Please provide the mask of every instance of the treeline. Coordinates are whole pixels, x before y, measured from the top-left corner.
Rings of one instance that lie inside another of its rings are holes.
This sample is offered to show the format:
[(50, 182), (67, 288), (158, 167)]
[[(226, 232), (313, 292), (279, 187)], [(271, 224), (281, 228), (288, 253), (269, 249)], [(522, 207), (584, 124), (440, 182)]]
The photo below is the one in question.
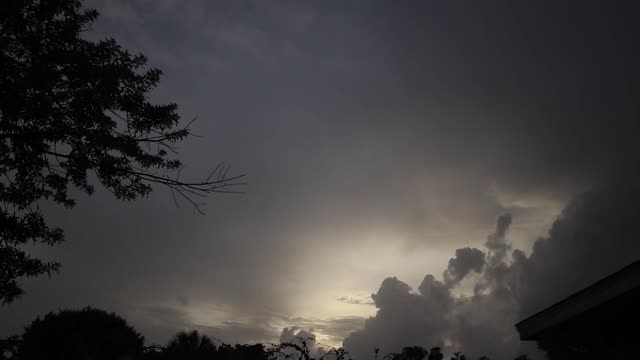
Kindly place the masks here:
[[(0, 360), (40, 360), (44, 359), (63, 360), (228, 360), (351, 360), (350, 354), (342, 348), (319, 351), (310, 348), (309, 339), (299, 338), (292, 342), (276, 344), (230, 345), (214, 341), (209, 337), (194, 331), (184, 331), (177, 333), (165, 346), (157, 345), (145, 346), (143, 336), (127, 323), (125, 319), (116, 314), (89, 307), (81, 310), (63, 310), (56, 313), (49, 313), (42, 318), (38, 318), (25, 328), (23, 334), (0, 340)], [(421, 347), (404, 347), (401, 352), (379, 356), (377, 348), (372, 354), (372, 360), (444, 360), (444, 355), (438, 347), (427, 350)], [(451, 360), (471, 360), (459, 352), (454, 354)], [(515, 360), (527, 360), (526, 354)], [(477, 360), (490, 360), (486, 356)]]

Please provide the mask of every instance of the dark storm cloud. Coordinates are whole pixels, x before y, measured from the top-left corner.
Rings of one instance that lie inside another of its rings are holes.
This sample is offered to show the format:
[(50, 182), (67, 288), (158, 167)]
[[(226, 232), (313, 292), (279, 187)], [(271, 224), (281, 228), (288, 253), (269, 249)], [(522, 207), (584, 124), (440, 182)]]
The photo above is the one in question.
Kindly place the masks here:
[(454, 300), (446, 287), (441, 283), (437, 283), (432, 276), (428, 275), (421, 285), (421, 294), (412, 293), (410, 286), (395, 278), (388, 278), (383, 281), (377, 293), (372, 295), (378, 309), (376, 316), (367, 320), (363, 330), (357, 331), (349, 335), (344, 341), (343, 346), (352, 353), (354, 357), (363, 358), (371, 356), (374, 348), (380, 348), (383, 353), (400, 350), (403, 346), (411, 346), (415, 345), (429, 347), (442, 343), (442, 331), (448, 331), (448, 317), (450, 310), (454, 305)]
[(506, 214), (499, 217), (498, 218), (496, 226), (496, 230), (493, 234), (489, 235), (485, 245), (488, 249), (493, 251), (497, 253), (502, 253), (509, 249), (506, 239), (506, 233), (512, 221), (510, 214)]
[[(117, 203), (104, 194), (81, 200), (73, 213), (51, 208), (51, 221), (66, 228), (68, 241), (60, 248), (42, 252), (65, 265), (62, 274), (28, 283), (25, 299), (0, 313), (0, 331), (15, 332), (38, 314), (59, 308), (92, 305), (119, 311), (147, 334), (150, 341), (160, 341), (182, 327), (207, 326), (219, 338), (232, 342), (261, 338), (277, 340), (283, 326), (313, 328), (340, 339), (361, 323), (363, 318), (304, 320), (292, 316), (301, 311), (314, 312), (310, 299), (332, 287), (335, 278), (348, 278), (371, 264), (309, 268), (309, 260), (375, 250), (383, 242), (405, 250), (432, 252), (482, 245), (496, 217), (509, 211), (516, 219), (512, 228), (553, 215), (550, 204), (563, 203), (580, 190), (623, 175), (635, 177), (640, 160), (636, 138), (640, 55), (635, 36), (639, 29), (633, 2), (603, 5), (595, 2), (433, 1), (398, 4), (380, 1), (283, 2), (276, 6), (259, 1), (93, 1), (87, 3), (104, 13), (90, 37), (113, 36), (131, 50), (144, 52), (165, 74), (154, 96), (160, 101), (177, 101), (186, 120), (199, 116), (194, 129), (205, 139), (195, 139), (182, 147), (186, 176), (206, 173), (222, 159), (249, 173), (248, 196), (210, 198), (206, 217), (195, 215), (188, 207), (174, 208), (170, 195), (160, 189), (150, 198), (134, 204)], [(347, 343), (368, 348), (370, 339), (392, 347), (411, 340), (431, 347), (445, 336), (479, 351), (512, 342), (512, 325), (521, 309), (535, 308), (554, 290), (544, 281), (546, 261), (555, 272), (580, 277), (562, 267), (564, 256), (574, 256), (576, 269), (588, 266), (570, 240), (562, 225), (555, 225), (548, 239), (538, 241), (531, 256), (516, 251), (512, 264), (504, 261), (508, 247), (502, 224), (484, 251), (471, 248), (454, 255), (445, 283), (428, 276), (414, 293), (398, 279), (385, 280), (376, 296), (379, 314)], [(476, 295), (464, 301), (452, 298), (450, 287), (483, 268)], [(593, 225), (619, 235), (615, 221), (630, 225), (620, 212), (633, 204), (623, 203), (616, 213), (622, 219), (593, 221)], [(603, 249), (603, 265), (633, 255)], [(518, 290), (507, 285), (518, 268), (523, 268)], [(540, 226), (533, 224), (523, 232), (532, 242)], [(393, 234), (387, 238), (369, 240), (360, 233)], [(225, 315), (201, 325), (208, 311)], [(488, 253), (482, 268), (480, 252)]]
[[(555, 191), (585, 181), (605, 178), (612, 172), (639, 160), (633, 135), (638, 112), (637, 101), (639, 72), (633, 64), (638, 62), (640, 53), (633, 40), (639, 26), (632, 16), (635, 5), (629, 2), (606, 6), (594, 1), (586, 1), (579, 4), (544, 1), (523, 3), (490, 1), (481, 3), (422, 2), (418, 7), (385, 6), (380, 12), (378, 34), (387, 40), (385, 50), (395, 55), (397, 81), (412, 85), (410, 93), (402, 94), (407, 106), (416, 106), (411, 102), (436, 99), (440, 104), (464, 109), (464, 122), (444, 121), (438, 131), (451, 134), (469, 152), (462, 157), (466, 160), (479, 160), (496, 175), (496, 182), (510, 190), (522, 192)], [(468, 133), (469, 138), (461, 138), (463, 127)]]
[[(359, 358), (369, 356), (373, 348), (379, 347), (383, 353), (399, 351), (404, 346), (418, 345), (427, 348), (438, 346), (444, 348), (448, 353), (462, 349), (469, 355), (488, 355), (498, 360), (513, 355), (518, 347), (517, 337), (514, 337), (513, 325), (517, 318), (517, 304), (506, 286), (505, 279), (493, 279), (493, 269), (504, 264), (485, 260), (484, 252), (477, 249), (466, 248), (457, 250), (444, 275), (444, 283), (427, 274), (418, 288), (418, 293), (412, 292), (411, 287), (396, 278), (388, 278), (383, 281), (377, 293), (372, 295), (378, 310), (376, 316), (366, 321), (364, 328), (349, 335), (344, 341), (344, 346)], [(469, 297), (455, 297), (452, 291), (456, 284), (470, 272), (470, 266), (461, 267), (465, 258), (473, 258), (473, 267), (482, 274), (481, 282), (486, 284), (482, 292)], [(498, 220), (497, 229), (493, 236), (499, 234), (504, 240), (509, 222), (505, 222), (506, 216), (501, 216)], [(468, 270), (459, 272), (451, 271), (455, 268)], [(449, 274), (455, 274), (454, 278), (448, 278)]]
[(455, 257), (450, 259), (448, 266), (443, 275), (444, 282), (448, 285), (454, 285), (464, 278), (468, 274), (473, 271), (478, 273), (481, 272), (485, 262), (485, 254), (481, 250), (467, 247), (468, 248), (456, 249)]
[[(636, 240), (638, 232), (635, 216), (640, 210), (640, 188), (637, 184), (617, 183), (578, 196), (566, 207), (550, 229), (548, 236), (537, 239), (530, 257), (516, 249), (510, 257), (483, 260), (484, 269), (472, 296), (454, 297), (452, 291), (454, 282), (441, 282), (428, 274), (419, 288), (419, 294), (413, 293), (408, 285), (395, 278), (388, 278), (383, 281), (378, 292), (372, 295), (378, 310), (377, 315), (366, 322), (364, 329), (351, 334), (344, 340), (344, 346), (359, 356), (366, 356), (372, 346), (381, 347), (386, 351), (396, 351), (411, 344), (426, 346), (443, 346), (450, 352), (460, 350), (475, 356), (486, 355), (496, 359), (509, 359), (523, 351), (535, 351), (519, 342), (514, 326), (516, 322), (556, 302), (640, 258), (640, 245)], [(510, 218), (502, 215), (497, 222), (497, 228), (485, 245), (491, 250), (492, 239), (500, 238), (500, 244), (510, 245), (506, 238)], [(456, 250), (457, 255), (470, 252), (469, 248)]]
[(640, 245), (636, 217), (640, 210), (640, 189), (637, 184), (613, 183), (608, 186), (579, 196), (566, 207), (560, 217), (551, 228), (548, 235), (536, 241), (531, 256), (517, 256), (514, 266), (521, 267), (520, 280), (518, 292), (521, 300), (523, 314), (530, 314), (540, 310), (555, 298), (561, 298), (574, 292), (640, 258)]
[[(287, 320), (296, 326), (289, 328), (289, 331), (298, 330), (303, 330), (316, 336), (316, 343), (318, 347), (326, 349), (333, 347), (339, 346), (342, 342), (344, 338), (354, 331), (362, 328), (367, 318), (359, 316), (348, 316), (346, 317), (337, 317), (326, 319), (308, 318), (296, 317)], [(316, 334), (320, 334), (327, 339), (329, 343), (325, 342), (325, 339), (319, 339)]]
[(498, 264), (504, 261), (505, 257), (512, 246), (506, 241), (506, 233), (511, 223), (511, 215), (507, 214), (499, 217), (497, 221), (496, 231), (490, 235), (484, 245), (489, 251), (488, 261), (494, 264)]
[[(442, 124), (439, 130), (460, 140), (471, 153), (446, 158), (459, 166), (481, 163), (502, 193), (516, 200), (534, 196), (556, 196), (595, 186), (598, 191), (575, 198), (551, 228), (549, 236), (536, 241), (531, 256), (517, 249), (508, 263), (505, 256), (510, 245), (503, 236), (510, 222), (504, 217), (485, 244), (490, 251), (483, 275), (472, 297), (457, 300), (446, 314), (430, 312), (431, 306), (420, 295), (409, 292), (407, 285), (391, 278), (384, 281), (376, 295), (385, 294), (386, 302), (375, 302), (379, 312), (362, 330), (349, 336), (344, 343), (364, 356), (374, 343), (395, 350), (420, 340), (424, 346), (444, 345), (476, 354), (484, 353), (507, 358), (516, 351), (518, 344), (513, 325), (516, 321), (638, 258), (637, 229), (628, 216), (636, 212), (638, 188), (633, 186), (625, 190), (605, 185), (622, 177), (636, 180), (638, 176), (637, 125), (638, 69), (631, 64), (638, 62), (638, 48), (631, 44), (638, 25), (630, 16), (635, 5), (628, 3), (605, 6), (591, 2), (576, 4), (543, 2), (505, 3), (495, 6), (484, 3), (441, 3), (424, 5), (420, 10), (389, 6), (381, 34), (389, 39), (389, 48), (402, 55), (395, 58), (415, 86), (406, 98), (435, 98), (453, 107), (458, 105), (471, 111), (464, 126), (472, 136), (460, 138), (461, 130), (453, 123)], [(445, 312), (451, 302), (446, 293), (438, 295)], [(406, 99), (407, 106), (417, 106)], [(416, 340), (418, 332), (425, 337)]]

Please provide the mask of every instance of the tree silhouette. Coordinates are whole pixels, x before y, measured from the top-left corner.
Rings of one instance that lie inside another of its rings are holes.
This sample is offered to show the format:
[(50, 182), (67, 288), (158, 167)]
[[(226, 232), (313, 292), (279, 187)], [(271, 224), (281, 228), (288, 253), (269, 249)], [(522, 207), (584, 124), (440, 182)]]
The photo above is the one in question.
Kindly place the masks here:
[(7, 359), (15, 359), (17, 352), (18, 346), (20, 343), (20, 338), (14, 335), (4, 339), (0, 339), (0, 359), (4, 360)]
[(147, 60), (142, 54), (132, 55), (114, 40), (88, 41), (80, 36), (99, 17), (96, 10), (81, 10), (81, 0), (9, 0), (0, 2), (0, 303), (10, 303), (24, 292), (15, 280), (20, 277), (32, 277), (58, 270), (60, 264), (29, 257), (23, 250), (24, 243), (35, 242), (51, 245), (64, 241), (62, 229), (48, 226), (38, 206), (39, 200), (48, 199), (69, 208), (75, 206), (68, 189), (76, 188), (88, 194), (95, 192), (93, 182), (98, 182), (118, 199), (133, 200), (148, 195), (154, 183), (166, 186), (175, 199), (183, 198), (200, 211), (199, 203), (195, 199), (216, 192), (235, 192), (244, 175), (228, 176), (228, 165), (219, 164), (209, 176), (200, 181), (182, 181), (179, 176), (182, 165), (176, 157), (175, 144), (191, 135), (189, 124), (181, 126), (176, 103), (154, 104), (149, 101), (149, 92), (158, 84), (161, 73), (159, 69), (146, 67)]
[(395, 354), (390, 358), (393, 360), (422, 360), (426, 358), (428, 354), (427, 350), (419, 346), (413, 346), (411, 347), (404, 347), (400, 354)]
[(286, 359), (309, 360), (313, 360), (311, 349), (309, 345), (309, 341), (314, 341), (314, 337), (305, 337), (299, 336), (292, 341), (286, 342), (282, 342), (279, 344), (272, 347), (269, 351), (269, 357), (276, 359), (282, 358)]
[(270, 352), (267, 352), (262, 344), (248, 345), (238, 345), (233, 346), (221, 343), (218, 347), (208, 336), (201, 334), (196, 330), (188, 332), (182, 331), (176, 334), (169, 342), (162, 352), (161, 356), (157, 356), (156, 352), (149, 352), (145, 358), (152, 359), (177, 360), (268, 360)]
[(143, 337), (138, 333), (122, 318), (115, 314), (92, 308), (86, 308), (82, 310), (64, 310), (57, 313), (49, 313), (42, 319), (37, 319), (27, 326), (18, 346), (17, 358), (21, 360), (33, 360), (50, 359), (54, 360), (73, 359), (102, 360), (125, 359), (136, 359), (142, 357), (143, 347)]
[[(298, 337), (292, 341), (275, 344), (231, 345), (220, 342), (217, 346), (211, 338), (196, 331), (182, 331), (173, 336), (166, 346), (154, 345), (144, 347), (144, 337), (137, 332), (120, 316), (101, 310), (88, 307), (81, 310), (66, 310), (45, 315), (43, 319), (38, 318), (25, 328), (23, 335), (0, 339), (0, 359), (22, 360), (43, 359), (61, 360), (65, 359), (98, 360), (116, 359), (141, 360), (312, 360), (352, 360), (350, 354), (343, 347), (327, 349), (310, 346), (308, 340), (314, 338)], [(443, 360), (444, 356), (439, 347), (434, 347), (429, 351), (419, 346), (403, 347), (402, 352), (386, 354), (382, 359), (395, 360)], [(455, 352), (450, 360), (464, 360), (468, 358), (460, 352)], [(530, 359), (525, 355), (521, 355), (513, 360), (525, 360)], [(485, 356), (480, 356), (477, 360), (490, 360)], [(379, 349), (375, 350), (376, 357)]]
[(440, 347), (435, 347), (433, 348), (432, 348), (428, 356), (428, 360), (441, 360), (445, 357), (444, 356), (441, 351)]
[(451, 357), (451, 360), (465, 360), (467, 359), (465, 355), (464, 355), (460, 352), (455, 352), (453, 357)]
[(216, 354), (217, 348), (211, 339), (205, 335), (200, 334), (195, 330), (190, 332), (182, 331), (176, 334), (169, 342), (164, 351), (165, 357), (167, 359), (201, 360), (213, 358)]
[(225, 360), (269, 360), (269, 354), (265, 349), (264, 345), (260, 344), (248, 345), (241, 345), (237, 344), (234, 346), (223, 344), (218, 349), (218, 357), (214, 359)]

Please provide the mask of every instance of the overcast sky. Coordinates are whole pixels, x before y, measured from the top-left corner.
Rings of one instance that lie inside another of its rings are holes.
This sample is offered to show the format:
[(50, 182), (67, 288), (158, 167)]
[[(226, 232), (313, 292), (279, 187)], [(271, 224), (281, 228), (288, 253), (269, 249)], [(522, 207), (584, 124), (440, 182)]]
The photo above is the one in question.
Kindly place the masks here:
[[(193, 129), (204, 138), (192, 138), (180, 147), (186, 175), (198, 178), (223, 160), (231, 163), (235, 172), (248, 174), (248, 194), (211, 196), (202, 217), (185, 204), (177, 209), (168, 191), (159, 187), (149, 198), (133, 203), (118, 202), (99, 190), (94, 197), (79, 196), (78, 206), (70, 211), (48, 206), (49, 220), (64, 227), (68, 240), (60, 247), (33, 251), (64, 264), (61, 274), (25, 282), (25, 297), (0, 311), (0, 336), (16, 332), (38, 315), (55, 309), (94, 306), (121, 313), (152, 342), (163, 342), (179, 329), (195, 328), (228, 342), (278, 341), (285, 327), (311, 331), (322, 345), (344, 345), (361, 355), (379, 345), (392, 352), (406, 341), (497, 356), (521, 350), (512, 323), (640, 257), (633, 217), (640, 199), (634, 186), (640, 157), (637, 131), (640, 53), (637, 46), (638, 24), (633, 2), (551, 1), (275, 1), (91, 0), (86, 3), (102, 12), (89, 38), (113, 37), (132, 52), (142, 52), (165, 73), (153, 96), (158, 102), (176, 101), (185, 121), (198, 117)], [(487, 334), (498, 342), (480, 341), (476, 334)], [(609, 247), (601, 244), (612, 233)]]

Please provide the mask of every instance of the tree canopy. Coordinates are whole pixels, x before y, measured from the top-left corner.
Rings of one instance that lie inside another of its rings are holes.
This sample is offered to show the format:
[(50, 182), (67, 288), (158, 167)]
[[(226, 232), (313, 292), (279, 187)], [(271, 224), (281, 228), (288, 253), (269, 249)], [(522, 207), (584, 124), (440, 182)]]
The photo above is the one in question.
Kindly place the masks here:
[(144, 350), (144, 337), (137, 332), (121, 317), (113, 313), (108, 313), (102, 310), (90, 308), (79, 310), (64, 310), (57, 313), (48, 313), (42, 319), (38, 318), (26, 327), (18, 345), (17, 356), (19, 360), (42, 359), (79, 359), (106, 360), (127, 358), (132, 359), (140, 358)]
[(176, 334), (169, 342), (163, 352), (168, 359), (172, 359), (197, 360), (211, 358), (217, 353), (217, 347), (209, 337), (199, 334), (196, 330), (188, 332), (182, 331)]
[(52, 245), (64, 240), (63, 229), (49, 226), (38, 205), (45, 199), (69, 208), (76, 204), (70, 193), (72, 187), (91, 195), (98, 183), (121, 200), (134, 200), (149, 194), (154, 183), (167, 186), (175, 200), (183, 198), (200, 211), (198, 198), (216, 192), (237, 192), (237, 185), (243, 185), (243, 175), (228, 176), (228, 165), (219, 164), (209, 176), (200, 181), (182, 181), (179, 176), (182, 167), (174, 145), (192, 135), (188, 124), (182, 125), (176, 103), (156, 104), (150, 100), (150, 92), (159, 82), (161, 70), (147, 66), (147, 58), (141, 54), (131, 54), (110, 37), (96, 42), (85, 39), (82, 35), (99, 16), (96, 10), (83, 8), (80, 0), (9, 0), (0, 2), (0, 303), (12, 302), (24, 292), (16, 279), (35, 276), (59, 270), (60, 264), (31, 257), (24, 250), (24, 245), (31, 242)]

